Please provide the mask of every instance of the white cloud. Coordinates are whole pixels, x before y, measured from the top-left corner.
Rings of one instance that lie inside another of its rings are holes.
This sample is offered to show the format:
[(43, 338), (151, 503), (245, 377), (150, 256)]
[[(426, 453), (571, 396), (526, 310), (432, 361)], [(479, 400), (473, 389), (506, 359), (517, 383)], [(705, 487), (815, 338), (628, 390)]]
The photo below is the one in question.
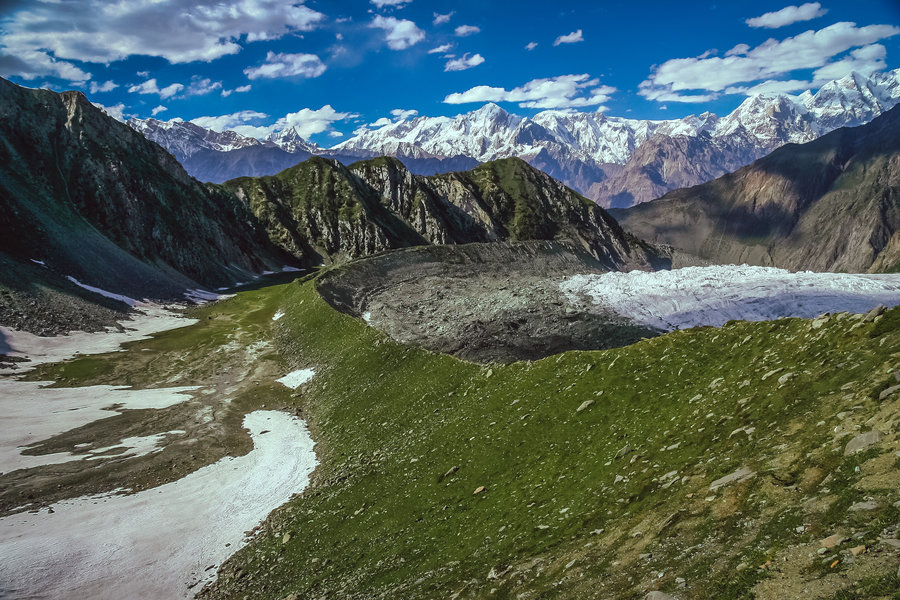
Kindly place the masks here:
[(75, 82), (86, 82), (91, 76), (74, 65), (69, 60), (106, 64), (137, 55), (160, 57), (172, 63), (213, 60), (242, 50), (238, 42), (245, 35), (248, 42), (277, 39), (291, 32), (311, 30), (325, 19), (325, 15), (296, 2), (277, 0), (238, 0), (226, 3), (215, 0), (169, 0), (118, 2), (103, 0), (85, 0), (76, 2), (29, 2), (24, 8), (4, 17), (0, 41), (0, 73), (31, 79), (44, 76), (53, 76)]
[(725, 88), (724, 94), (743, 94), (749, 96), (757, 94), (786, 94), (808, 89), (813, 86), (812, 82), (803, 80), (769, 80), (750, 87), (742, 86)]
[(92, 81), (89, 88), (91, 94), (102, 93), (108, 92), (114, 90), (120, 86), (112, 81), (107, 81), (101, 84)]
[(453, 45), (448, 43), (434, 48), (428, 51), (428, 54), (434, 54), (439, 53), (443, 54), (446, 53), (452, 49)]
[(451, 18), (455, 13), (455, 11), (452, 11), (446, 14), (433, 13), (433, 24), (438, 25), (449, 22)]
[(125, 116), (124, 111), (125, 107), (123, 103), (121, 103), (111, 106), (106, 106), (99, 103), (93, 102), (92, 104), (96, 107), (104, 111), (110, 116), (115, 119), (121, 122), (125, 122)]
[(402, 19), (397, 19), (393, 17), (384, 17), (378, 14), (370, 24), (370, 27), (381, 29), (386, 32), (385, 40), (389, 48), (396, 50), (403, 50), (421, 41), (425, 38), (425, 34), (413, 21)]
[(154, 94), (159, 95), (161, 99), (166, 99), (171, 97), (183, 90), (185, 86), (179, 83), (174, 83), (159, 89), (156, 78), (152, 78), (141, 83), (130, 86), (127, 90), (131, 93), (146, 94)]
[[(741, 89), (748, 85), (772, 80), (795, 71), (820, 69), (828, 64), (829, 60), (855, 47), (868, 46), (879, 40), (900, 34), (900, 27), (888, 25), (874, 25), (857, 27), (855, 23), (840, 22), (816, 31), (811, 30), (783, 40), (770, 39), (753, 49), (741, 44), (728, 51), (724, 57), (672, 59), (655, 68), (648, 79), (640, 84), (640, 94), (653, 101), (707, 102), (728, 88)], [(864, 67), (877, 62), (872, 53), (878, 50), (868, 50), (854, 57), (854, 64)], [(835, 72), (844, 67), (834, 67)]]
[(227, 97), (234, 93), (244, 93), (249, 92), (252, 88), (252, 86), (248, 84), (248, 85), (239, 86), (233, 89), (224, 89), (220, 92), (222, 97)]
[(444, 69), (445, 72), (466, 70), (482, 64), (485, 60), (481, 55), (476, 53), (470, 57), (468, 52), (461, 57), (448, 60)]
[(267, 114), (251, 110), (244, 110), (235, 113), (217, 116), (207, 116), (191, 119), (191, 122), (199, 126), (219, 132), (230, 130), (235, 130), (236, 127), (244, 125), (249, 121), (268, 118)]
[(389, 112), (397, 121), (401, 121), (409, 119), (414, 117), (418, 115), (418, 111), (414, 109), (394, 109)]
[(326, 71), (326, 66), (317, 55), (300, 53), (296, 54), (280, 53), (269, 51), (263, 64), (259, 66), (243, 69), (249, 79), (270, 78), (284, 78), (298, 76), (309, 78), (316, 78)]
[(517, 102), (521, 108), (559, 109), (603, 105), (617, 89), (601, 84), (598, 79), (592, 79), (587, 73), (579, 75), (567, 75), (550, 78), (532, 80), (522, 86), (509, 90), (499, 87), (477, 86), (461, 93), (453, 93), (444, 98), (444, 102), (451, 104), (495, 102)]
[(392, 120), (386, 117), (382, 117), (371, 123), (367, 126), (374, 128), (380, 128), (392, 124), (393, 122)]
[(297, 130), (300, 135), (305, 138), (329, 130), (334, 122), (356, 118), (358, 115), (354, 113), (336, 111), (331, 105), (325, 105), (317, 110), (305, 108), (286, 115), (274, 123), (273, 130), (278, 131), (291, 127)]
[(370, 0), (371, 4), (375, 5), (378, 9), (382, 9), (386, 7), (394, 7), (399, 8), (413, 1), (411, 0)]
[(576, 43), (584, 41), (582, 34), (582, 29), (577, 30), (566, 35), (562, 35), (556, 38), (553, 45), (556, 46), (563, 44), (567, 44)]
[(537, 47), (538, 43), (533, 41), (528, 43), (525, 47), (526, 50), (530, 51)]
[(155, 116), (160, 113), (168, 110), (166, 106), (161, 105), (157, 106), (151, 110), (151, 116)]
[(777, 11), (766, 13), (758, 17), (750, 18), (745, 21), (750, 27), (759, 28), (778, 28), (798, 22), (807, 21), (822, 16), (827, 13), (827, 9), (823, 9), (820, 3), (816, 2), (814, 3), (808, 3), (798, 6), (792, 5)]
[(345, 133), (338, 131), (332, 131), (328, 133), (329, 136), (333, 138), (343, 137)]
[(463, 37), (476, 34), (481, 31), (479, 27), (470, 25), (461, 25), (456, 27), (454, 31), (456, 36)]
[(191, 82), (185, 90), (183, 96), (186, 97), (204, 95), (223, 88), (221, 82), (214, 82), (208, 78), (204, 78), (197, 76), (193, 76)]
[(852, 72), (858, 72), (864, 75), (869, 75), (877, 71), (886, 70), (886, 48), (880, 44), (872, 44), (851, 51), (848, 56), (840, 60), (826, 65), (816, 70), (813, 74), (814, 81), (819, 84), (842, 78)]

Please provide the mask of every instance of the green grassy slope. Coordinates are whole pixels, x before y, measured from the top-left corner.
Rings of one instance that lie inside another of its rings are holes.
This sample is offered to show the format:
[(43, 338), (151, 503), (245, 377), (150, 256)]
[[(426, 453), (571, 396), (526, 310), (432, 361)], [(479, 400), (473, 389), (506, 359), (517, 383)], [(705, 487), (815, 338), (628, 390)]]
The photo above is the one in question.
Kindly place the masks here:
[[(217, 585), (200, 595), (207, 598), (433, 598), (437, 597), (548, 598), (641, 598), (649, 589), (662, 589), (686, 598), (776, 598), (813, 587), (821, 597), (867, 589), (896, 590), (896, 554), (879, 551), (878, 536), (900, 520), (900, 466), (896, 457), (900, 393), (879, 399), (900, 366), (900, 308), (868, 321), (844, 314), (817, 321), (790, 319), (675, 332), (621, 349), (596, 352), (571, 352), (532, 363), (481, 366), (399, 344), (324, 303), (311, 277), (303, 282), (239, 294), (235, 299), (199, 310), (200, 324), (134, 345), (154, 344), (153, 368), (132, 363), (124, 354), (79, 359), (34, 376), (67, 375), (66, 384), (116, 382), (146, 385), (165, 376), (168, 385), (202, 384), (222, 370), (209, 363), (228, 328), (251, 319), (253, 336), (274, 340), (276, 350), (260, 372), (247, 374), (230, 418), (261, 404), (302, 410), (312, 429), (321, 462), (310, 488), (272, 515), (257, 537), (222, 568)], [(316, 376), (295, 394), (272, 383), (275, 372), (314, 367)], [(874, 427), (887, 433), (880, 443), (853, 457), (842, 455), (847, 440)], [(817, 540), (839, 530), (858, 537), (820, 556)], [(711, 491), (710, 483), (743, 467), (756, 473), (748, 479)], [(870, 497), (878, 502), (875, 510), (852, 512), (848, 507)], [(852, 559), (847, 548), (868, 543), (871, 551)], [(279, 308), (287, 314), (277, 322), (268, 320)]]

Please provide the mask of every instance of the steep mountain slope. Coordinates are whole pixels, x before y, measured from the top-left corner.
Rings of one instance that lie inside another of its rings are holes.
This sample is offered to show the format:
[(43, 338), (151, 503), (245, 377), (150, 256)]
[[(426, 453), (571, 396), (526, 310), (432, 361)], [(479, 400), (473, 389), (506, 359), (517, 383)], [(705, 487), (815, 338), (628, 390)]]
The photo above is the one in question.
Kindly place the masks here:
[(72, 276), (84, 283), (124, 293), (164, 295), (199, 285), (221, 286), (273, 266), (285, 264), (286, 256), (271, 245), (247, 208), (229, 194), (191, 179), (167, 152), (92, 105), (81, 93), (26, 89), (0, 79), (0, 253), (19, 264), (38, 260), (55, 273)]
[(611, 269), (628, 265), (647, 266), (661, 259), (657, 250), (626, 234), (606, 212), (539, 170), (518, 159), (508, 159), (482, 165), (471, 171), (424, 177), (411, 174), (398, 159), (380, 158), (363, 161), (345, 167), (336, 161), (316, 157), (273, 176), (255, 179), (243, 178), (226, 182), (225, 187), (246, 202), (267, 228), (273, 241), (291, 254), (314, 248), (324, 259), (341, 260), (394, 248), (423, 244), (454, 244), (474, 242), (565, 239), (574, 241)]
[(840, 129), (807, 144), (784, 146), (759, 161), (714, 181), (702, 185), (672, 192), (653, 202), (615, 213), (625, 228), (650, 241), (669, 244), (720, 263), (746, 263), (823, 271), (895, 271), (900, 267), (900, 107), (896, 107), (865, 126)]

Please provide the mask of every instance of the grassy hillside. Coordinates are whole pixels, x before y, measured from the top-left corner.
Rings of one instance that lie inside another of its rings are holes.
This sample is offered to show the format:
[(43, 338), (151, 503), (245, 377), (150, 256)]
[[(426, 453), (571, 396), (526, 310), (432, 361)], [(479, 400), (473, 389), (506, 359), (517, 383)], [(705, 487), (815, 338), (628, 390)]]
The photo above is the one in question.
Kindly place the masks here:
[[(275, 343), (262, 368), (245, 370), (237, 403), (228, 404), (226, 422), (236, 428), (236, 415), (261, 405), (302, 411), (311, 425), (321, 462), (310, 488), (272, 515), (255, 539), (222, 568), (217, 585), (201, 594), (207, 598), (335, 597), (339, 598), (544, 597), (640, 598), (650, 589), (662, 589), (684, 598), (889, 597), (898, 589), (896, 549), (878, 539), (895, 535), (900, 515), (900, 465), (896, 432), (900, 393), (879, 396), (894, 384), (900, 364), (900, 308), (866, 318), (841, 314), (812, 321), (793, 319), (679, 331), (616, 350), (567, 353), (531, 363), (481, 366), (396, 343), (357, 320), (335, 311), (318, 295), (314, 278), (302, 282), (240, 294), (235, 299), (199, 310), (200, 324), (131, 346), (130, 352), (82, 359), (35, 373), (34, 377), (67, 376), (67, 382), (154, 385), (164, 377), (168, 385), (207, 384), (227, 376), (215, 347), (230, 342), (229, 328), (240, 327), (242, 347), (258, 339)], [(275, 374), (303, 367), (315, 368), (315, 378), (295, 394), (272, 383)], [(875, 428), (886, 435), (856, 455), (843, 455), (848, 440)], [(820, 540), (837, 532), (849, 539), (820, 553)], [(735, 473), (749, 476), (711, 490), (713, 481)], [(278, 322), (269, 320), (278, 309), (287, 312)], [(152, 355), (140, 365), (128, 356)]]

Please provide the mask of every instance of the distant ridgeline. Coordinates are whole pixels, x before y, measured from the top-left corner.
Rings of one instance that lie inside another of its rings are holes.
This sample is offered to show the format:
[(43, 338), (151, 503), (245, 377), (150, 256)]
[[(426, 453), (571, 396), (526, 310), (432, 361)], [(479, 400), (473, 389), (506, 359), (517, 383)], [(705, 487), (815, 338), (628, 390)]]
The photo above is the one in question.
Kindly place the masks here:
[(703, 185), (673, 191), (657, 200), (625, 210), (611, 211), (625, 228), (651, 242), (669, 244), (717, 263), (744, 263), (800, 270), (864, 272), (891, 272), (900, 270), (900, 107), (896, 107), (868, 124), (853, 128), (842, 128), (806, 144), (789, 144), (746, 167)]

